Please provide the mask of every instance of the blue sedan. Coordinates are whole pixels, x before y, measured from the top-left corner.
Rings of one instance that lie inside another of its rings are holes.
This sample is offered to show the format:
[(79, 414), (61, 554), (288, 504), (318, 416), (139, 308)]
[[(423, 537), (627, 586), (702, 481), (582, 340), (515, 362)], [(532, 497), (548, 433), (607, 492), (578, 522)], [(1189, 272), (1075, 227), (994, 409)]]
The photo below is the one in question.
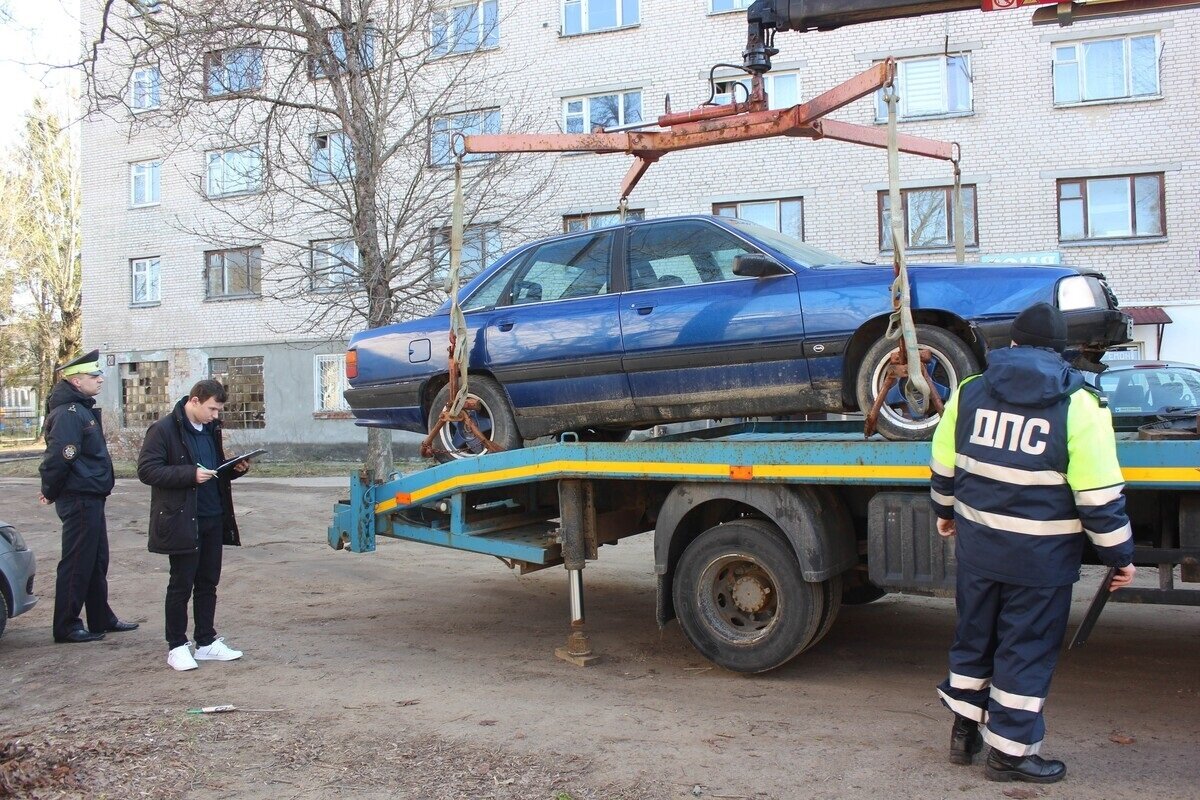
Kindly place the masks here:
[[(460, 296), (469, 331), (470, 391), (479, 405), (474, 414), (480, 430), (504, 448), (520, 447), (524, 440), (571, 430), (596, 438), (616, 438), (633, 429), (686, 420), (868, 409), (883, 385), (888, 359), (898, 344), (887, 336), (892, 266), (850, 262), (778, 232), (734, 218), (689, 216), (636, 222), (541, 240), (507, 253), (462, 289)], [(1068, 317), (1072, 344), (1094, 360), (1105, 347), (1128, 340), (1131, 326), (1100, 276), (1065, 267), (1010, 265), (913, 265), (909, 272), (919, 342), (933, 352), (931, 371), (937, 390), (944, 398), (963, 376), (979, 370), (988, 347), (1007, 345), (1010, 322), (1025, 307), (1040, 300), (1058, 304)], [(360, 425), (427, 432), (448, 400), (448, 302), (432, 316), (361, 332), (350, 340), (355, 369), (346, 398)], [(930, 436), (937, 418), (914, 418), (897, 388), (885, 398), (878, 427), (887, 438), (918, 439)], [(443, 459), (476, 456), (483, 447), (464, 426), (451, 424), (441, 431), (437, 445)]]

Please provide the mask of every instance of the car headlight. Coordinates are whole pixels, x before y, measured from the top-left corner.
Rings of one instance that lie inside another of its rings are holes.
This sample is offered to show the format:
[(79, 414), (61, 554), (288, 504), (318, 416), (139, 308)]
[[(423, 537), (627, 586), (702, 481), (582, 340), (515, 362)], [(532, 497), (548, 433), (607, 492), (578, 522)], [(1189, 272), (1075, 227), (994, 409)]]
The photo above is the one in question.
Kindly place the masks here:
[(1102, 307), (1104, 306), (1098, 299), (1092, 285), (1088, 278), (1082, 275), (1068, 277), (1060, 281), (1057, 288), (1057, 304), (1060, 310), (1066, 311)]
[(16, 551), (23, 551), (28, 549), (26, 543), (16, 529), (10, 526), (0, 527), (0, 537), (8, 541)]

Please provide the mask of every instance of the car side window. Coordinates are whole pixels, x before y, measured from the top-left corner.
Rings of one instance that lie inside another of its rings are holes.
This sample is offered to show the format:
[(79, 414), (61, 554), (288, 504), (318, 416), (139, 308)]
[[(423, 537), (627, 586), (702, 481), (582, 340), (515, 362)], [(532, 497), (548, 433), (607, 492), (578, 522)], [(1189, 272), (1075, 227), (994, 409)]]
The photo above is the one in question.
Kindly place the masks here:
[(498, 305), (503, 294), (512, 280), (513, 276), (528, 259), (524, 257), (517, 257), (494, 274), (467, 299), (462, 305), (463, 311), (468, 311), (491, 307)]
[(755, 252), (738, 238), (713, 224), (700, 221), (679, 221), (635, 226), (629, 235), (627, 273), (628, 284), (631, 290), (720, 282), (740, 278), (733, 273), (733, 263), (737, 256)]
[(541, 245), (525, 262), (525, 266), (516, 276), (510, 288), (510, 301), (512, 305), (597, 296), (608, 292), (612, 233), (598, 235), (574, 237)]

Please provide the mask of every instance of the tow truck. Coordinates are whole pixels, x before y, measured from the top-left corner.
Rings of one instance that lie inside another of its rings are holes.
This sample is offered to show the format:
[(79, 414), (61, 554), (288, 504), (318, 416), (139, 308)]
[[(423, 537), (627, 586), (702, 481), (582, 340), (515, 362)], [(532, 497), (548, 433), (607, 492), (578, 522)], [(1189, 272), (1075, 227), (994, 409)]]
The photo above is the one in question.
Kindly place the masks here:
[[(710, 661), (735, 672), (758, 673), (778, 668), (821, 640), (833, 624), (841, 605), (870, 602), (890, 592), (953, 596), (955, 564), (953, 544), (937, 536), (928, 494), (930, 445), (863, 436), (862, 423), (843, 421), (749, 421), (625, 442), (586, 442), (566, 433), (559, 442), (446, 463), (403, 476), (377, 476), (365, 470), (352, 475), (349, 499), (335, 505), (327, 541), (333, 549), (361, 553), (374, 551), (381, 536), (494, 556), (520, 574), (562, 565), (569, 581), (570, 627), (557, 656), (580, 666), (599, 658), (586, 633), (583, 570), (603, 546), (652, 531), (657, 589), (656, 617), (660, 627), (677, 618), (687, 639)], [(829, 103), (768, 112), (760, 78), (770, 67), (775, 31), (823, 30), (864, 22), (980, 8), (979, 2), (826, 2), (822, 0), (757, 0), (747, 8), (748, 32), (742, 66), (757, 79), (745, 103), (707, 107), (658, 118), (668, 132), (467, 137), (468, 150), (498, 152), (581, 150), (630, 153), (636, 160), (621, 190), (626, 197), (649, 166), (671, 150), (772, 135), (828, 136), (883, 147), (880, 133), (818, 118), (862, 89), (826, 92)], [(1158, 567), (1158, 587), (1123, 588), (1112, 601), (1200, 606), (1200, 589), (1176, 585), (1200, 583), (1200, 431), (1193, 420), (1189, 430), (1154, 430), (1118, 434), (1118, 456), (1123, 469), (1137, 565)], [(1087, 4), (1038, 0), (982, 0), (984, 12), (1038, 5), (1032, 22), (1067, 24), (1074, 19), (1197, 6), (1176, 0), (1122, 0)], [(892, 136), (890, 148), (945, 158), (940, 142)]]

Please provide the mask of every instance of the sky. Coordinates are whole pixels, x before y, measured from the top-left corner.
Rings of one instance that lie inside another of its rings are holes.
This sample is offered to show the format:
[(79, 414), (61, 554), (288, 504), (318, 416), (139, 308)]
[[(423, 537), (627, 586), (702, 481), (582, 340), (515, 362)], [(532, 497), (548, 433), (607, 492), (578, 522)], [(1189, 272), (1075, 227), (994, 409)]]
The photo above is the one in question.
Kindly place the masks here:
[(73, 71), (51, 68), (76, 62), (81, 49), (78, 21), (79, 0), (0, 0), (0, 9), (6, 9), (11, 17), (0, 22), (0, 100), (0, 151), (16, 143), (25, 112), (31, 107), (34, 97), (40, 93), (68, 120), (73, 122), (78, 112), (78, 105), (71, 97), (77, 93), (78, 79)]

